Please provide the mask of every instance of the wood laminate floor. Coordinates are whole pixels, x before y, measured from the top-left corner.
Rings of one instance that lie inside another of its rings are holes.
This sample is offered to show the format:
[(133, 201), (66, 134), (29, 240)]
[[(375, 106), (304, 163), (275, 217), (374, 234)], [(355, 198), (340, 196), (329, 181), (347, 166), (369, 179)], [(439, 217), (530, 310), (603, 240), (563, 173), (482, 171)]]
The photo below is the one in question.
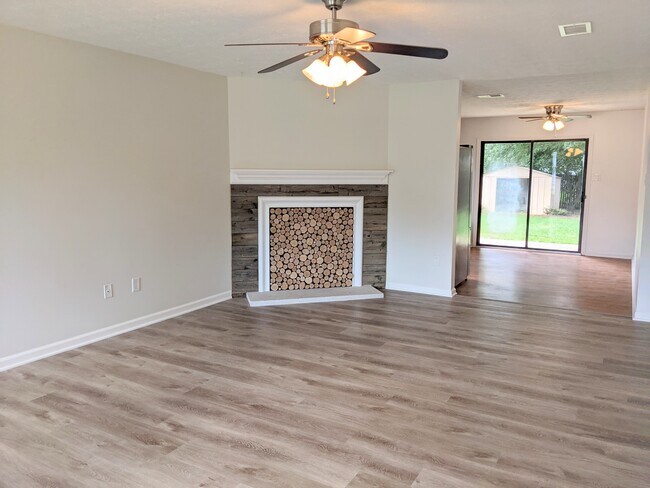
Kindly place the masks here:
[(632, 317), (631, 260), (590, 257), (573, 254), (478, 247), (471, 250), (470, 276), (466, 282), (457, 287), (457, 292), (461, 295), (528, 304), (597, 312)]
[(0, 487), (29, 487), (397, 487), (645, 487), (650, 481), (650, 326), (620, 317), (463, 297), (448, 299), (388, 291), (384, 300), (251, 309), (239, 298), (0, 374)]

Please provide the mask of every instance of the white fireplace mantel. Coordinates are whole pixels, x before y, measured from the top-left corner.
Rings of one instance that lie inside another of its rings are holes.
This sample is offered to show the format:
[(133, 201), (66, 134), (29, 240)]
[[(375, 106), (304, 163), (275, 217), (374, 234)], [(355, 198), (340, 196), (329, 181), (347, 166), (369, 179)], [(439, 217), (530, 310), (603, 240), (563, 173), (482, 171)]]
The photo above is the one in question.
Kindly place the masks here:
[(230, 176), (230, 184), (281, 184), (285, 185), (298, 184), (375, 184), (388, 184), (389, 175), (394, 171), (390, 170), (278, 170), (256, 169), (231, 169)]

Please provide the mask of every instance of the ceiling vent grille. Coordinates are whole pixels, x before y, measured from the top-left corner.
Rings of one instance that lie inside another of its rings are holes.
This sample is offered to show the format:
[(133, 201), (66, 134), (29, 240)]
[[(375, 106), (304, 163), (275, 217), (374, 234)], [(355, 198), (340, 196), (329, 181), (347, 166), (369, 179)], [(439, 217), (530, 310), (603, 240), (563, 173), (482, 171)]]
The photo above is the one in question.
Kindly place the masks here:
[(561, 37), (565, 37), (586, 34), (591, 34), (592, 30), (591, 22), (581, 22), (583, 23), (578, 23), (562, 25), (558, 25)]

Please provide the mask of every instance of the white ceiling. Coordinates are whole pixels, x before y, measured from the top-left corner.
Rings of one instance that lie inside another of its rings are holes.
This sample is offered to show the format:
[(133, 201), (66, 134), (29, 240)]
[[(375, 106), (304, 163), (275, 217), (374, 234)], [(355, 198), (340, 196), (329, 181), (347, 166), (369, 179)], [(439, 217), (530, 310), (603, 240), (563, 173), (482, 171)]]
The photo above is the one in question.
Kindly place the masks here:
[[(340, 15), (378, 33), (376, 41), (443, 47), (450, 50), (449, 58), (440, 61), (376, 54), (369, 55), (383, 70), (363, 82), (388, 83), (458, 78), (464, 80), (463, 115), (480, 116), (535, 113), (546, 103), (557, 102), (582, 111), (641, 108), (650, 82), (650, 0), (349, 0)], [(229, 42), (306, 41), (309, 22), (329, 16), (319, 0), (0, 0), (0, 22), (60, 37), (84, 42), (224, 75), (256, 76), (258, 70), (301, 52), (300, 47), (265, 47), (227, 48), (222, 45)], [(592, 20), (592, 35), (560, 38), (557, 25)], [(297, 66), (263, 76), (299, 79)], [(499, 100), (478, 100), (474, 94), (502, 92), (507, 98)]]

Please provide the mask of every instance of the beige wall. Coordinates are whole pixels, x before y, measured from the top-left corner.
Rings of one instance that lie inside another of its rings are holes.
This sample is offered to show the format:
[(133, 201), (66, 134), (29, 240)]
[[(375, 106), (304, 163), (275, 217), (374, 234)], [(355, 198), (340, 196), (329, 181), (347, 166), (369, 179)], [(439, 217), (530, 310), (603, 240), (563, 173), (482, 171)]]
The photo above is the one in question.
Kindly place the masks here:
[[(8, 356), (178, 306), (227, 292), (230, 288), (229, 183), (227, 105), (227, 84), (225, 78), (113, 51), (0, 26), (0, 364)], [(104, 301), (101, 288), (104, 283), (114, 283), (115, 297)], [(130, 278), (142, 277), (142, 292), (130, 294)]]
[(230, 132), (230, 159), (232, 168), (279, 169), (384, 169), (387, 165), (388, 117), (388, 86), (368, 80), (362, 80), (354, 85), (337, 90), (337, 105), (325, 100), (325, 89), (305, 80), (292, 81), (276, 79), (270, 74), (253, 78), (228, 78), (228, 85)]
[[(630, 111), (598, 112), (593, 114), (593, 119), (577, 119), (569, 123), (557, 136), (563, 138), (590, 138), (589, 149), (585, 214), (583, 233), (583, 254), (597, 256), (632, 258), (636, 232), (637, 199), (641, 165), (643, 110)], [(481, 141), (493, 141), (539, 139), (553, 139), (553, 134), (541, 129), (541, 123), (526, 123), (514, 117), (462, 118), (461, 143), (474, 145), (474, 167), (475, 185), (473, 216), (475, 222), (478, 209), (478, 184), (480, 148)]]
[(389, 132), (389, 167), (394, 169), (389, 185), (387, 283), (388, 288), (447, 296), (451, 295), (453, 287), (456, 201), (458, 160), (459, 156), (460, 84), (458, 80), (392, 85), (390, 89)]

